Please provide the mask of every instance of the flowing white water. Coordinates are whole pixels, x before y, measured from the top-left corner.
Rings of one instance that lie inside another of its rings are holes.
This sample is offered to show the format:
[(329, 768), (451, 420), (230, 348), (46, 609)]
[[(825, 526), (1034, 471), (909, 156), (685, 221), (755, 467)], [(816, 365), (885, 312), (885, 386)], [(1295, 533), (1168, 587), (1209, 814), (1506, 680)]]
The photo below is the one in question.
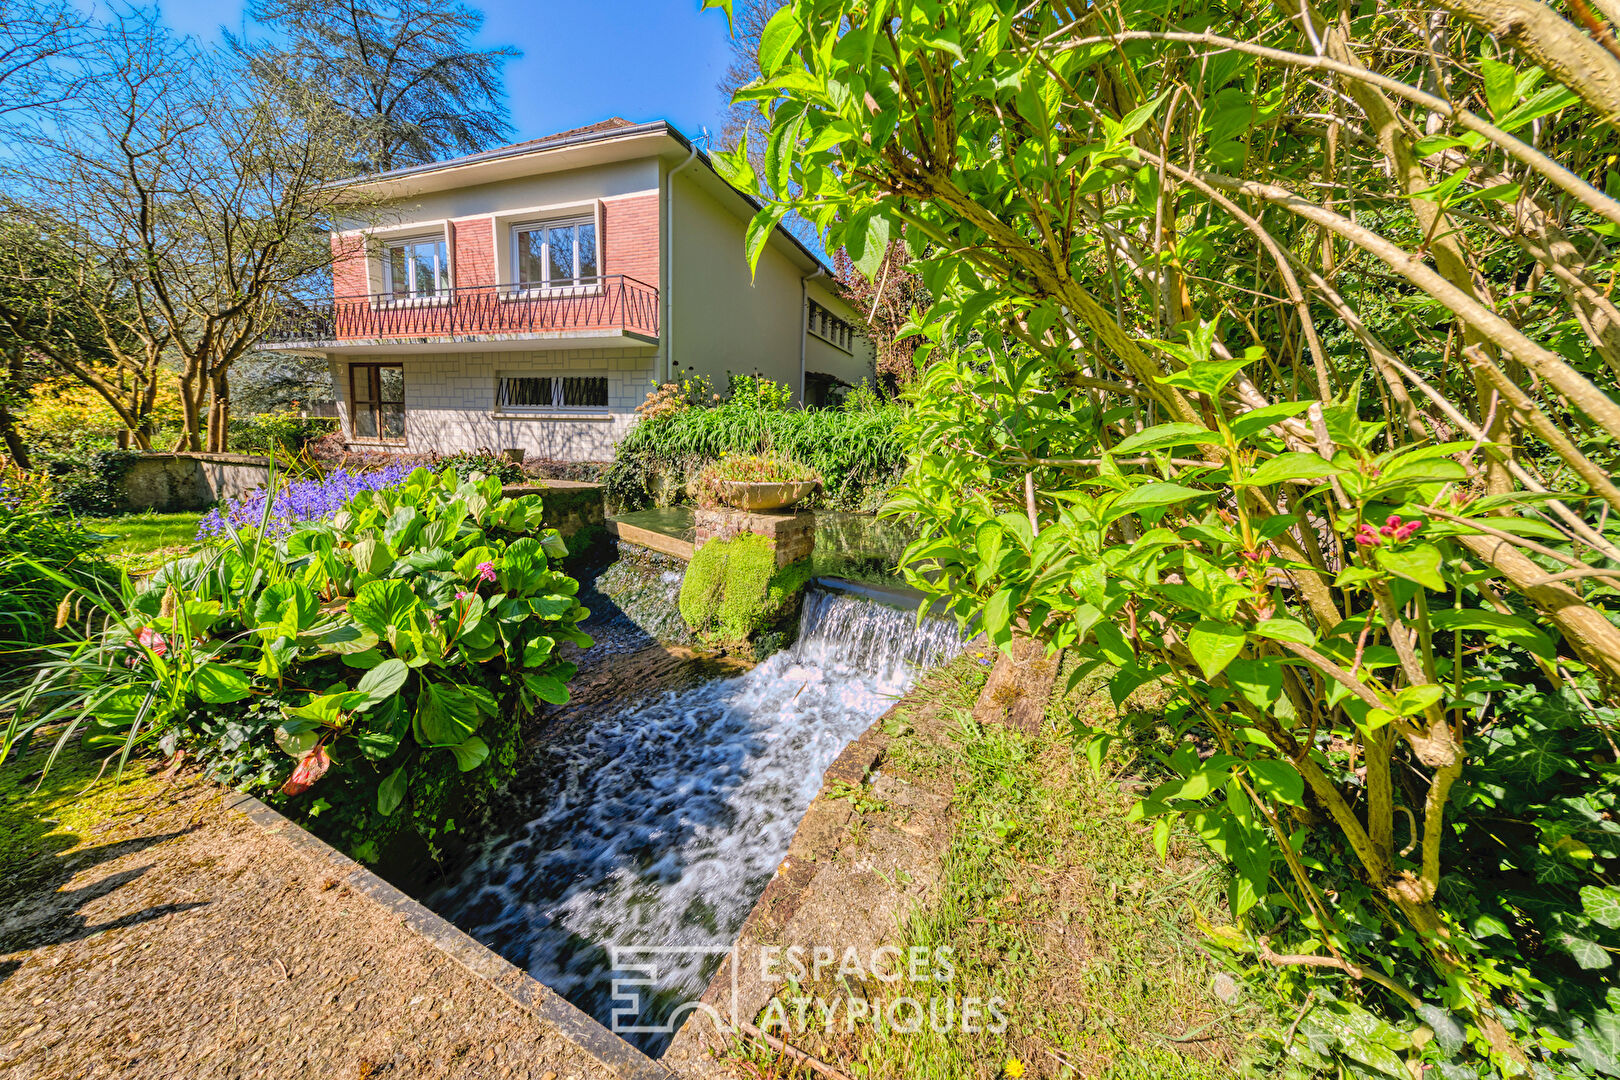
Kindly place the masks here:
[[(919, 670), (947, 660), (961, 645), (952, 623), (929, 619), (920, 628), (913, 613), (850, 596), (814, 591), (806, 598), (798, 643), (744, 675), (665, 695), (611, 718), (585, 724), (548, 745), (517, 810), (527, 823), (485, 846), (477, 860), (429, 901), (431, 906), (606, 1024), (614, 1007), (609, 946), (729, 946), (783, 855), (831, 760), (905, 692)], [(656, 997), (644, 1017), (700, 995), (717, 959), (699, 954), (661, 957)], [(668, 1036), (630, 1036), (652, 1054), (662, 1050)]]

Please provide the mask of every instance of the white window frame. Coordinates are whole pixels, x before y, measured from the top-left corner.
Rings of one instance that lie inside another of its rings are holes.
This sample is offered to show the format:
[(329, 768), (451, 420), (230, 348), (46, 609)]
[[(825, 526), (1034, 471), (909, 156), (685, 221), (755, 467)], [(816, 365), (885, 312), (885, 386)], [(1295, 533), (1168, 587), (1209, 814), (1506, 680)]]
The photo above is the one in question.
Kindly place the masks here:
[[(451, 276), (450, 245), (445, 235), (441, 233), (387, 239), (381, 242), (382, 289), (384, 301), (394, 303), (436, 303), (448, 302), (453, 283)], [(436, 282), (432, 292), (422, 292), (416, 287), (416, 259), (408, 253), (405, 266), (408, 278), (406, 290), (402, 295), (394, 291), (392, 253), (397, 249), (410, 249), (423, 244), (433, 245)]]
[[(605, 282), (602, 267), (602, 229), (598, 214), (582, 214), (573, 216), (513, 223), (508, 229), (512, 290), (521, 294), (571, 292), (601, 288)], [(553, 283), (550, 278), (551, 262), (550, 258), (551, 230), (571, 227), (575, 229), (573, 247), (574, 266), (579, 268), (579, 227), (587, 225), (592, 228), (595, 274), (561, 283)], [(522, 234), (542, 229), (546, 233), (541, 256), (542, 282), (523, 282), (521, 274), (523, 248), (520, 241)]]
[[(532, 416), (565, 415), (598, 416), (607, 414), (611, 406), (611, 383), (608, 375), (579, 373), (563, 374), (528, 372), (503, 372), (496, 374), (494, 414), (500, 416)], [(552, 403), (543, 405), (513, 405), (503, 401), (504, 384), (510, 379), (544, 379), (553, 381)], [(609, 398), (600, 405), (566, 405), (560, 403), (564, 396), (564, 387), (566, 379), (602, 379)]]

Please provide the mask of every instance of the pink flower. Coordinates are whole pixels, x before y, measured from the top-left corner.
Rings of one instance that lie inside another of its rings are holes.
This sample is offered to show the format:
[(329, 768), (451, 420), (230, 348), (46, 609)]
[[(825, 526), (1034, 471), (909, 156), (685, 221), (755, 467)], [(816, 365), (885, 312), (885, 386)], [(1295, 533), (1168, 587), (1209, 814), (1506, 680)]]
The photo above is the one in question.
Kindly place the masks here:
[(1396, 529), (1393, 537), (1398, 541), (1404, 541), (1410, 537), (1422, 527), (1423, 522), (1414, 520), (1407, 522)]
[(142, 627), (136, 638), (141, 645), (149, 649), (158, 657), (165, 655), (167, 648), (164, 638), (149, 627)]
[(307, 790), (322, 777), (329, 767), (330, 761), (322, 745), (317, 744), (301, 760), (281, 790), (286, 795), (297, 795)]
[(471, 594), (466, 591), (457, 591), (454, 598), (458, 601), (467, 599)]
[(1251, 561), (1259, 561), (1262, 557), (1262, 552), (1255, 550), (1247, 550), (1240, 552), (1240, 556), (1245, 559)]
[(484, 581), (495, 582), (497, 579), (493, 563), (489, 561), (479, 563), (476, 569), (477, 573)]
[(1369, 524), (1363, 524), (1354, 536), (1355, 543), (1368, 547), (1377, 547), (1381, 543), (1379, 533)]

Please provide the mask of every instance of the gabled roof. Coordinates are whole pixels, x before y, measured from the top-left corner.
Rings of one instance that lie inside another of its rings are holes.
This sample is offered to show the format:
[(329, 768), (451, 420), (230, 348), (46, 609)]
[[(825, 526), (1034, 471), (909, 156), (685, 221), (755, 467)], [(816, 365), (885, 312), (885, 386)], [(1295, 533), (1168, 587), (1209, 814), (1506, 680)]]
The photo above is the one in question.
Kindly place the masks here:
[[(368, 186), (394, 187), (397, 182), (419, 181), (441, 189), (456, 186), (451, 177), (438, 177), (433, 174), (458, 173), (465, 177), (483, 173), (503, 162), (509, 170), (521, 166), (517, 159), (534, 156), (537, 164), (556, 155), (561, 161), (583, 153), (588, 159), (597, 147), (604, 154), (632, 153), (628, 146), (616, 149), (609, 144), (664, 140), (670, 151), (691, 152), (725, 189), (744, 200), (754, 213), (762, 206), (753, 195), (731, 186), (714, 168), (709, 156), (674, 126), (663, 119), (638, 124), (616, 116), (600, 122), (464, 156), (349, 178), (327, 185), (332, 188)], [(819, 255), (779, 224), (776, 232), (830, 277), (836, 274)], [(660, 151), (637, 151), (652, 156)]]

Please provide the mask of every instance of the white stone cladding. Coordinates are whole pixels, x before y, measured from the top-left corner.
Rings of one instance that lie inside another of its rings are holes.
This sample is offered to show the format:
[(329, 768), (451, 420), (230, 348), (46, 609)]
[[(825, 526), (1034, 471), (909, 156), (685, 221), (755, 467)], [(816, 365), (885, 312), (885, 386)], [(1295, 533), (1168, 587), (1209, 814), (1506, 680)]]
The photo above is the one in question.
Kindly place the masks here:
[[(614, 446), (636, 419), (634, 411), (654, 385), (656, 346), (628, 348), (469, 352), (437, 354), (386, 353), (332, 357), (331, 366), (342, 429), (352, 449), (447, 454), (462, 450), (522, 448), (530, 458), (576, 461), (602, 461), (614, 458)], [(508, 416), (495, 411), (498, 375), (606, 376), (609, 381), (609, 408), (578, 417), (558, 415)], [(403, 366), (407, 441), (403, 444), (351, 438), (348, 367), (352, 363), (398, 364)]]

